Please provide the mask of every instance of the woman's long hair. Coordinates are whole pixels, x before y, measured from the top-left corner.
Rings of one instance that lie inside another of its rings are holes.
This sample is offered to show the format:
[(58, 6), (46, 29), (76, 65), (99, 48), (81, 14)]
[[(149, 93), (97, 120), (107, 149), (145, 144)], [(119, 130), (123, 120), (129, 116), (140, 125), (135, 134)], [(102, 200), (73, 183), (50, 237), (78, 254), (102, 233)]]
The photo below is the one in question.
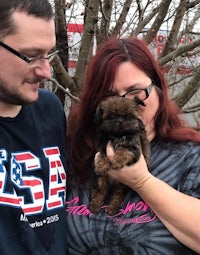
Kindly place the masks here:
[(73, 107), (70, 113), (68, 123), (68, 134), (67, 139), (71, 169), (79, 181), (85, 180), (90, 176), (93, 169), (93, 162), (96, 151), (96, 147), (95, 126), (93, 122), (95, 111), (97, 106), (103, 98), (105, 98), (111, 87), (114, 81), (116, 71), (118, 67), (122, 62), (129, 61), (135, 64), (140, 69), (145, 72), (148, 77), (152, 80), (158, 93), (160, 104), (158, 111), (155, 117), (155, 130), (160, 139), (164, 139), (178, 141), (189, 141), (200, 142), (200, 134), (196, 131), (186, 126), (180, 116), (180, 110), (176, 104), (168, 98), (168, 85), (161, 69), (145, 43), (139, 39), (135, 38), (130, 38), (124, 39), (114, 38), (102, 44), (95, 55), (90, 62), (87, 69), (85, 83), (81, 95), (81, 101)]

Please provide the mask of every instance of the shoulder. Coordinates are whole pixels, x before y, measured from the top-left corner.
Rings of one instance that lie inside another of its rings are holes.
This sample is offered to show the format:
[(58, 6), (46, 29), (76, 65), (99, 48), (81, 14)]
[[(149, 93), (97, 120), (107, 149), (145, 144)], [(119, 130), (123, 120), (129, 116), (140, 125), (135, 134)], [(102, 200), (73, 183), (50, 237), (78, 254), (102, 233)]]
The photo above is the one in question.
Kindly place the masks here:
[(64, 110), (64, 108), (59, 98), (53, 93), (45, 89), (39, 89), (39, 97), (37, 101), (35, 103), (28, 105), (29, 106), (25, 109), (31, 111), (32, 115), (33, 116), (43, 119), (51, 121), (53, 120), (62, 121), (64, 120), (65, 122), (66, 116)]
[(171, 153), (181, 152), (184, 153), (184, 152), (188, 154), (189, 153), (197, 152), (199, 151), (200, 153), (200, 143), (197, 143), (190, 141), (185, 142), (171, 141), (170, 140), (168, 141), (157, 138), (155, 138), (151, 143), (151, 147), (152, 151), (155, 150), (163, 150), (168, 152)]
[(43, 112), (43, 109), (46, 113), (50, 114), (52, 112), (64, 112), (64, 108), (58, 96), (46, 89), (39, 89), (39, 97), (37, 102), (36, 103), (40, 108)]
[(165, 141), (155, 138), (151, 143), (151, 157), (153, 162), (159, 162), (159, 165), (162, 161), (162, 164), (168, 164), (173, 162), (175, 164), (183, 164), (186, 166), (187, 164), (191, 164), (191, 163), (195, 165), (200, 163), (200, 143), (190, 142), (183, 142), (169, 141)]
[(39, 89), (39, 97), (38, 102), (41, 103), (52, 104), (52, 103), (61, 105), (61, 103), (58, 97), (53, 93), (46, 89)]

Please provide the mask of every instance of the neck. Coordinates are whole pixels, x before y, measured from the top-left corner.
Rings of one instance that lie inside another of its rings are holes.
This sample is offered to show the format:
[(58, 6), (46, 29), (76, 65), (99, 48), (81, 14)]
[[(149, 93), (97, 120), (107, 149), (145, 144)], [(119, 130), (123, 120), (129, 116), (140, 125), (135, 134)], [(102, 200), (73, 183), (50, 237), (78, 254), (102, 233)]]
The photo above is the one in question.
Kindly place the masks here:
[(147, 136), (147, 140), (150, 142), (154, 139), (155, 135), (156, 135), (155, 130), (151, 130), (146, 132)]
[(22, 107), (21, 105), (13, 105), (0, 102), (0, 116), (3, 117), (8, 117), (12, 118), (16, 117), (19, 113)]

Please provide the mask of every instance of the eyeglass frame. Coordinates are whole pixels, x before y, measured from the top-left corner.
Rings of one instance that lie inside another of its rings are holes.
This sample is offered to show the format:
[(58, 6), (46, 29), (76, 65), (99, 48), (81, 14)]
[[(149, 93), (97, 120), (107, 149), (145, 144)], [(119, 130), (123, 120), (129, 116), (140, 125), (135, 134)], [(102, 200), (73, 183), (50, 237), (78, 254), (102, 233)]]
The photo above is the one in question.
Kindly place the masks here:
[(18, 57), (23, 60), (27, 63), (30, 64), (31, 62), (39, 60), (40, 61), (44, 60), (48, 60), (50, 62), (52, 61), (56, 54), (57, 54), (61, 51), (60, 50), (56, 50), (53, 52), (47, 55), (49, 56), (45, 57), (28, 57), (22, 54), (8, 45), (4, 43), (1, 40), (0, 42), (0, 46), (2, 46), (2, 47)]
[(133, 92), (137, 91), (141, 91), (141, 90), (145, 91), (146, 97), (140, 101), (145, 101), (149, 96), (152, 90), (152, 89), (154, 86), (153, 82), (151, 82), (149, 86), (147, 88), (139, 89), (134, 89), (125, 93), (126, 94), (120, 95), (118, 96), (120, 97), (124, 97), (125, 99), (127, 95)]

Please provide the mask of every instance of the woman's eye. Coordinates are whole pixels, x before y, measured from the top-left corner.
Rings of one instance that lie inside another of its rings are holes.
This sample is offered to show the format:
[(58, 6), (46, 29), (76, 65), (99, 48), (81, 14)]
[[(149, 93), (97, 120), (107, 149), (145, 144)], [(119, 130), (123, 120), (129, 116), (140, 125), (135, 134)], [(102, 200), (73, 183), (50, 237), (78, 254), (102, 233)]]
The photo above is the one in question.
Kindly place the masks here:
[(140, 90), (133, 90), (135, 91), (130, 91), (129, 94), (136, 95), (140, 93), (142, 91)]

